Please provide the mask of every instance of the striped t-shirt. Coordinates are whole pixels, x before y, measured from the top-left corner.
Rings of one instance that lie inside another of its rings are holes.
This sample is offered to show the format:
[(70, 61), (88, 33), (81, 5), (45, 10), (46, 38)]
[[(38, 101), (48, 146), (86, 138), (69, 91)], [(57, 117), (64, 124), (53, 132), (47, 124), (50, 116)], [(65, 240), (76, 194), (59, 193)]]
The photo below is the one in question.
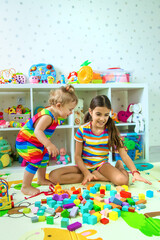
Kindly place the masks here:
[(92, 132), (91, 127), (91, 122), (89, 122), (85, 124), (81, 126), (80, 126), (76, 133), (75, 138), (76, 141), (83, 142), (82, 154), (82, 158), (85, 164), (88, 169), (95, 168), (101, 166), (102, 163), (108, 162), (109, 157), (108, 138), (108, 128), (105, 129), (100, 135), (96, 135)]

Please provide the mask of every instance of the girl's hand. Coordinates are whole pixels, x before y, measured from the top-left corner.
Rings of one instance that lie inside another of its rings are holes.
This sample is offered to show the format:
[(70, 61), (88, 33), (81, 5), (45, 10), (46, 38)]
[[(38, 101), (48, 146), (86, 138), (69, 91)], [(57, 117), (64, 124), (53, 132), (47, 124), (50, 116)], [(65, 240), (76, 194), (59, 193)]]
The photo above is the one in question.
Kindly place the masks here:
[(98, 180), (98, 178), (93, 174), (89, 172), (87, 175), (84, 175), (84, 178), (82, 182), (82, 185), (84, 185), (88, 182), (92, 181), (93, 180)]
[(150, 185), (152, 185), (152, 183), (146, 179), (142, 177), (141, 176), (140, 174), (136, 173), (135, 173), (132, 179), (132, 182), (139, 181), (141, 181)]
[(50, 144), (46, 147), (49, 154), (50, 155), (53, 157), (56, 157), (59, 153), (59, 151), (55, 145), (51, 143), (52, 144)]

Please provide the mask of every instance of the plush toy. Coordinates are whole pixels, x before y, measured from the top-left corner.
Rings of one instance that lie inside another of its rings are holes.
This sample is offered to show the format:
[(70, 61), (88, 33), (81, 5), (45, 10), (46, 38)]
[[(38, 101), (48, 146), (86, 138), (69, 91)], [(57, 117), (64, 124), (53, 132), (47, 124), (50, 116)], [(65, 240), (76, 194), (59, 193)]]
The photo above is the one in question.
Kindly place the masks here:
[(12, 152), (11, 149), (11, 147), (7, 140), (3, 139), (3, 137), (0, 137), (0, 169), (5, 168), (3, 167), (11, 166), (11, 158), (10, 156)]
[(83, 112), (83, 101), (84, 103), (83, 99), (78, 99), (78, 103), (74, 110), (74, 123), (75, 125), (79, 125), (83, 124), (84, 113)]
[(136, 123), (136, 125), (134, 131), (137, 133), (143, 131), (144, 131), (144, 120), (143, 116), (141, 112), (142, 112), (142, 106), (139, 102), (138, 104), (130, 104), (129, 107), (129, 112), (133, 113), (132, 114), (127, 120), (127, 122), (132, 122)]
[(56, 164), (60, 165), (58, 164), (64, 164), (64, 165), (68, 164), (69, 161), (70, 163), (70, 158), (66, 153), (66, 152), (65, 148), (61, 148), (60, 150), (60, 154), (57, 156), (57, 160)]
[(130, 112), (129, 109), (131, 104), (130, 104), (127, 109), (127, 111), (119, 111), (117, 115), (119, 120), (123, 122), (127, 122), (128, 118), (134, 113), (132, 112)]

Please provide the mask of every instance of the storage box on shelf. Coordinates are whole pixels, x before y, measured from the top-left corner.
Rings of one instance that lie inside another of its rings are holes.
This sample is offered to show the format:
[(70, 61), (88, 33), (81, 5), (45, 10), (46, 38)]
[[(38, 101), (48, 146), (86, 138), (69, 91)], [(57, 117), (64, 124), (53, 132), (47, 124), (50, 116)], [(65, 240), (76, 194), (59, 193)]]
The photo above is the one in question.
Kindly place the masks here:
[[(118, 113), (118, 111), (127, 109), (127, 106), (131, 103), (142, 103), (142, 113), (145, 119), (145, 132), (140, 133), (143, 137), (143, 145), (144, 145), (142, 157), (138, 161), (138, 159), (134, 162), (141, 161), (148, 161), (149, 154), (148, 153), (149, 146), (148, 143), (148, 89), (146, 84), (130, 83), (109, 83), (107, 84), (74, 84), (75, 90), (77, 95), (79, 99), (83, 99), (84, 101), (83, 106), (84, 104), (83, 111), (84, 113), (88, 110), (91, 99), (97, 95), (103, 94), (108, 96), (111, 101), (114, 112)], [(5, 85), (1, 85), (0, 90), (0, 112), (12, 105), (17, 105), (17, 98), (22, 97), (25, 101), (25, 106), (31, 109), (31, 117), (33, 116), (36, 108), (40, 106), (47, 106), (48, 104), (49, 93), (51, 89), (55, 89), (60, 87), (62, 85), (56, 84), (25, 84), (21, 85), (11, 84), (7, 84)], [(67, 154), (71, 156), (71, 164), (75, 164), (74, 158), (75, 146), (74, 136), (77, 129), (79, 125), (74, 125), (74, 113), (68, 119), (65, 125), (58, 126), (56, 130), (51, 139), (58, 148), (65, 147), (67, 151)], [(14, 150), (15, 147), (15, 141), (19, 128), (5, 128), (0, 130), (0, 136), (7, 138), (11, 145)], [(120, 132), (127, 133), (129, 132), (134, 133), (135, 123), (116, 123), (117, 126)], [(112, 159), (112, 154), (110, 154), (110, 161), (114, 163), (114, 159)], [(4, 119), (9, 120), (7, 115), (4, 113)]]

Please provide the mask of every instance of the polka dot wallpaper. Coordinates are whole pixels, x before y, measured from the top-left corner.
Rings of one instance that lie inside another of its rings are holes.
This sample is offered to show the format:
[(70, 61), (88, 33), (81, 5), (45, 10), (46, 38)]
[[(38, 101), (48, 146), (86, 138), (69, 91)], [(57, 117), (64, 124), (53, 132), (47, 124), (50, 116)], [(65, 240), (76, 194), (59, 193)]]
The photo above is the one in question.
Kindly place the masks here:
[(1, 10), (0, 19), (0, 70), (13, 67), (18, 72), (22, 72), (28, 76), (28, 70), (31, 65), (39, 63), (50, 63), (54, 65), (59, 77), (63, 73), (66, 77), (70, 71), (78, 70), (81, 64), (87, 59), (92, 62), (92, 68), (98, 70), (105, 70), (110, 67), (119, 67), (131, 71), (133, 75), (132, 82), (147, 82), (149, 87), (149, 112), (150, 146), (160, 146), (160, 113), (159, 109), (160, 79), (160, 0), (76, 0), (37, 0), (0, 0), (0, 6)]

